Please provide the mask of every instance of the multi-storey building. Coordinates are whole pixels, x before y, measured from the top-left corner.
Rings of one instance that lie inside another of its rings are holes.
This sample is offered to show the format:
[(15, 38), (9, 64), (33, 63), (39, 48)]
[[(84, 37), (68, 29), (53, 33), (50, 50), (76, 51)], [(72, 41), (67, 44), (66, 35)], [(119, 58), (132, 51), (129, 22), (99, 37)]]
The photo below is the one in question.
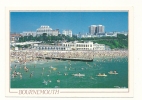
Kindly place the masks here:
[(32, 35), (34, 38), (36, 36), (36, 32), (32, 31), (25, 31), (21, 33), (19, 33), (23, 36), (28, 36)]
[(10, 41), (12, 42), (16, 42), (20, 40), (18, 39), (22, 36), (19, 34), (10, 34)]
[(36, 30), (36, 32), (31, 31), (23, 32), (20, 34), (23, 36), (30, 36), (31, 35), (35, 37), (36, 36), (42, 35), (44, 33), (48, 34), (46, 35), (58, 36), (59, 32), (59, 29), (53, 30), (51, 30), (53, 29), (48, 26), (42, 26)]
[(97, 28), (97, 33), (104, 33), (105, 31), (105, 27), (102, 25), (98, 25)]
[(72, 37), (72, 31), (70, 30), (63, 30), (62, 33), (63, 34), (66, 36), (68, 36)]
[(91, 35), (95, 35), (97, 31), (97, 25), (91, 25), (89, 28), (89, 32)]
[(48, 35), (58, 36), (59, 32), (59, 29), (53, 30), (51, 30), (53, 29), (48, 26), (42, 26), (36, 30), (36, 34), (39, 35), (43, 35), (41, 34), (46, 33)]
[(91, 25), (89, 28), (89, 33), (92, 35), (96, 35), (96, 33), (104, 33), (105, 31), (105, 27), (102, 25)]

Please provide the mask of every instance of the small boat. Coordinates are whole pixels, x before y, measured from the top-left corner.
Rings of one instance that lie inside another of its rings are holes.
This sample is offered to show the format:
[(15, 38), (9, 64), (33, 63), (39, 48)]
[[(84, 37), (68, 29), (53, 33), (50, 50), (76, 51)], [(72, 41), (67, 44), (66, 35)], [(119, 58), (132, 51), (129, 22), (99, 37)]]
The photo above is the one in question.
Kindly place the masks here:
[(53, 70), (54, 70), (58, 69), (51, 66), (49, 67)]
[(58, 68), (52, 68), (52, 70), (56, 70)]
[(107, 72), (110, 74), (119, 74), (115, 71), (109, 71), (111, 72)]
[(82, 76), (85, 76), (85, 74), (81, 74), (79, 73), (77, 74), (71, 74), (74, 76), (80, 76), (78, 77)]
[(60, 80), (57, 80), (58, 83), (60, 83)]
[(104, 73), (104, 74), (99, 73), (97, 76), (104, 77), (108, 76)]

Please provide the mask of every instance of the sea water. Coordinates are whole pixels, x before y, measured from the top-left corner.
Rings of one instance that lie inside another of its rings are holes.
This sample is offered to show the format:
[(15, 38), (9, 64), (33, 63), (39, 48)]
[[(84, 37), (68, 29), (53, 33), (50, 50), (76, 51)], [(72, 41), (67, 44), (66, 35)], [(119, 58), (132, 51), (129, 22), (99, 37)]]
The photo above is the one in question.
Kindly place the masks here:
[[(122, 87), (128, 88), (128, 59), (126, 58), (96, 58), (92, 61), (94, 62), (73, 61), (65, 60), (67, 61), (57, 60), (49, 60), (39, 61), (29, 62), (24, 65), (23, 64), (16, 63), (12, 63), (10, 67), (12, 68), (10, 73), (11, 81), (11, 88), (113, 88), (117, 87), (124, 88)], [(18, 74), (16, 78), (15, 76), (14, 78), (11, 76), (14, 71), (22, 73), (22, 79)], [(100, 73), (103, 74), (104, 72), (107, 76), (106, 77), (102, 77), (96, 76)], [(74, 76), (71, 74), (79, 74), (78, 73), (86, 75), (84, 76)], [(115, 71), (119, 74), (111, 74), (107, 73), (110, 71)], [(27, 73), (24, 69), (24, 66), (26, 66), (29, 70)], [(15, 65), (17, 66), (15, 69)], [(32, 75), (32, 76), (29, 75), (33, 74)], [(59, 80), (61, 81), (56, 81)], [(46, 85), (45, 83), (46, 81)]]

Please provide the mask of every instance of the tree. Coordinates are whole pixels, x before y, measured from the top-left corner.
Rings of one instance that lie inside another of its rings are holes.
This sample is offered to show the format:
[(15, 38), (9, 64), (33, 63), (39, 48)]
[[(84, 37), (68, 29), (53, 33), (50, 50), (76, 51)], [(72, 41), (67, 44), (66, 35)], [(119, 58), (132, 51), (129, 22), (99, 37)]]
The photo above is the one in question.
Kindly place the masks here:
[(19, 38), (19, 42), (24, 42), (24, 37), (23, 36)]
[(46, 36), (47, 36), (47, 33), (44, 33), (41, 35)]

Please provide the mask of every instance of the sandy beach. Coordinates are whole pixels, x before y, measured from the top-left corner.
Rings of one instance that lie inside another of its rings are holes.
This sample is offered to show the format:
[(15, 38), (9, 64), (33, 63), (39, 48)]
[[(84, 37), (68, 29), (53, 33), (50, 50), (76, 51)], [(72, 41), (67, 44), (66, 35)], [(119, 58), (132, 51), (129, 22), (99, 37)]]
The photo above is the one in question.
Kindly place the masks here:
[(47, 57), (53, 58), (57, 57), (62, 58), (79, 58), (90, 59), (104, 57), (116, 58), (117, 57), (127, 57), (128, 55), (128, 51), (126, 50), (122, 50), (106, 51), (52, 51), (36, 50), (22, 50), (18, 51), (13, 51), (9, 52), (11, 53), (11, 58), (10, 56), (11, 62), (16, 61), (21, 62), (19, 63), (24, 63), (26, 62), (39, 60), (38, 56), (39, 57), (42, 57), (39, 59), (45, 59)]

